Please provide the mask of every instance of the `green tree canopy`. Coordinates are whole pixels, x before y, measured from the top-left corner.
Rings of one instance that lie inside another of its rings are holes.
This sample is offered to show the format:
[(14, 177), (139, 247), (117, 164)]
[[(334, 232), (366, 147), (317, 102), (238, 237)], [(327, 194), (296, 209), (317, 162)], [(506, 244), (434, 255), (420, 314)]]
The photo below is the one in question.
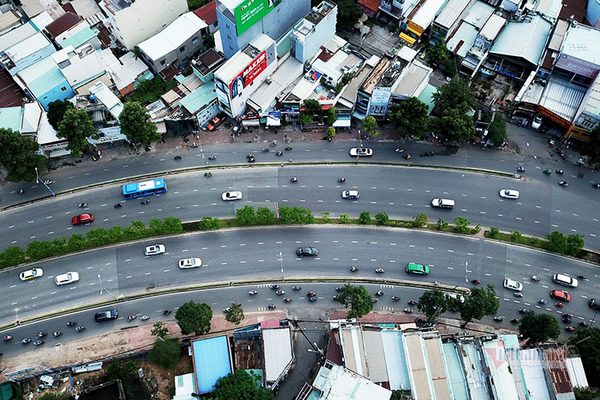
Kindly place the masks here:
[(337, 119), (337, 113), (335, 107), (331, 107), (327, 112), (326, 119), (327, 124), (332, 125)]
[(591, 327), (589, 328), (577, 328), (573, 335), (569, 340), (570, 345), (575, 345), (582, 360), (588, 379), (591, 385), (596, 386), (600, 385), (600, 328)]
[(98, 130), (94, 127), (88, 114), (85, 110), (67, 109), (64, 114), (63, 118), (58, 125), (57, 136), (65, 139), (69, 142), (67, 149), (74, 153), (78, 153), (87, 149), (90, 145), (87, 139), (92, 138), (96, 139), (99, 137)]
[(557, 231), (554, 231), (550, 234), (546, 236), (549, 242), (549, 249), (552, 251), (563, 254), (566, 253), (567, 247), (567, 239), (562, 233)]
[(138, 102), (133, 101), (131, 102), (126, 102), (120, 115), (119, 118), (121, 129), (121, 133), (124, 134), (131, 143), (138, 144), (148, 145), (161, 139), (161, 134), (157, 132), (157, 128), (155, 123), (149, 120), (150, 117), (145, 108)]
[(204, 303), (196, 303), (193, 301), (188, 301), (181, 306), (177, 311), (175, 317), (183, 335), (187, 335), (193, 333), (196, 335), (202, 335), (208, 333), (211, 327), (211, 320), (213, 315), (212, 310), (208, 304)]
[(239, 325), (244, 318), (245, 318), (244, 313), (242, 307), (236, 304), (235, 304), (230, 307), (229, 307), (225, 313), (225, 319), (230, 322), (236, 324), (234, 325)]
[(174, 370), (181, 357), (181, 349), (178, 339), (159, 337), (155, 342), (153, 347), (150, 351), (149, 356), (149, 360), (153, 363), (164, 367), (169, 370)]
[(469, 109), (473, 109), (477, 106), (474, 90), (469, 85), (468, 81), (463, 79), (453, 79), (452, 81), (438, 88), (437, 92), (433, 94), (433, 99), (436, 106), (443, 110), (458, 108), (459, 107)]
[(398, 131), (401, 133), (413, 136), (419, 136), (427, 130), (429, 122), (428, 116), (429, 110), (427, 105), (416, 97), (412, 97), (398, 105), (393, 105), (391, 108), (390, 120), (394, 123)]
[(66, 111), (69, 109), (75, 109), (74, 105), (68, 100), (56, 100), (48, 103), (48, 108), (47, 117), (50, 124), (55, 130), (58, 130), (59, 124), (62, 120)]
[(463, 328), (474, 319), (480, 320), (485, 316), (495, 314), (499, 307), (500, 303), (493, 285), (488, 284), (485, 289), (483, 288), (475, 287), (471, 289), (471, 294), (464, 297), (464, 302), (458, 302), (458, 308), (463, 322), (462, 326)]
[(37, 178), (35, 168), (41, 173), (46, 170), (47, 164), (47, 158), (36, 153), (39, 149), (39, 144), (20, 134), (9, 129), (0, 128), (0, 163), (7, 171), (7, 180), (13, 182), (25, 181), (32, 182)]
[(582, 235), (578, 234), (571, 234), (573, 235), (568, 235), (566, 239), (566, 250), (567, 254), (572, 256), (576, 256), (584, 246), (584, 240)]
[(336, 134), (335, 128), (331, 126), (329, 126), (326, 130), (326, 135), (327, 137), (334, 138)]
[(417, 309), (425, 314), (426, 318), (429, 323), (435, 322), (436, 319), (448, 309), (448, 303), (444, 293), (438, 289), (424, 291), (417, 303)]
[(519, 332), (523, 337), (525, 339), (529, 339), (528, 345), (534, 346), (539, 343), (546, 343), (550, 338), (555, 339), (560, 335), (561, 329), (559, 321), (552, 315), (544, 313), (539, 314), (530, 310), (525, 313), (522, 317), (519, 326)]
[(338, 13), (337, 20), (337, 30), (343, 30), (351, 32), (361, 16), (362, 16), (362, 12), (358, 5), (356, 1), (352, 0), (337, 0)]
[(215, 390), (203, 397), (207, 400), (227, 400), (231, 399), (250, 400), (270, 400), (274, 396), (273, 392), (262, 389), (261, 380), (259, 376), (249, 373), (242, 369), (237, 369), (235, 372), (219, 379), (215, 385)]
[(306, 99), (303, 101), (303, 105), (307, 113), (314, 114), (321, 114), (322, 109), (320, 104), (317, 100), (311, 99)]
[(425, 54), (425, 57), (430, 67), (434, 67), (441, 64), (449, 58), (449, 53), (447, 47), (443, 41), (436, 41), (435, 45), (428, 47)]
[(342, 287), (342, 290), (336, 300), (350, 310), (347, 315), (347, 319), (359, 318), (369, 313), (373, 307), (373, 301), (371, 296), (364, 286), (354, 286), (347, 284)]
[(375, 137), (377, 137), (379, 133), (377, 129), (379, 127), (378, 126), (377, 122), (373, 116), (368, 116), (363, 119), (362, 123), (362, 127), (368, 135)]
[(157, 322), (153, 324), (153, 327), (151, 331), (151, 334), (160, 338), (165, 338), (169, 333), (168, 329), (165, 325), (164, 322)]
[(255, 211), (253, 207), (249, 205), (247, 205), (242, 208), (238, 208), (236, 211), (236, 221), (239, 225), (244, 226), (251, 226), (257, 224), (257, 216)]
[(488, 128), (488, 134), (487, 138), (492, 142), (494, 146), (498, 147), (502, 146), (507, 138), (506, 127), (506, 119), (502, 113), (494, 113), (494, 120), (490, 124)]
[(581, 153), (590, 157), (592, 163), (596, 163), (600, 162), (600, 125), (597, 125), (588, 136), (589, 138), (589, 142), (582, 145), (581, 148)]
[(474, 138), (475, 134), (475, 129), (473, 117), (468, 114), (469, 109), (465, 107), (458, 107), (456, 108), (448, 108), (443, 110), (441, 118), (432, 121), (438, 133), (453, 142), (462, 142)]

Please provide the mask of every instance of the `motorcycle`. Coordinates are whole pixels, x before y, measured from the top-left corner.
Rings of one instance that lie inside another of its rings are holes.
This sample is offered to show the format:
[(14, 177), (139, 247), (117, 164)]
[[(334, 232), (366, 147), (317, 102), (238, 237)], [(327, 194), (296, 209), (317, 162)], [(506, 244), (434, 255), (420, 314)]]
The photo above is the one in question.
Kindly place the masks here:
[(294, 183), (298, 182), (298, 178), (297, 177), (293, 177), (289, 180), (293, 183)]
[(75, 321), (67, 321), (66, 325), (70, 327), (78, 325), (77, 324), (77, 322)]
[(424, 156), (434, 156), (435, 154), (435, 153), (431, 151), (429, 152), (424, 153)]
[(400, 148), (396, 148), (395, 151), (395, 152), (400, 153), (402, 153), (404, 150)]
[(493, 317), (493, 320), (498, 322), (502, 322), (504, 319), (504, 317), (502, 316), (497, 316)]
[(544, 170), (544, 173), (548, 175), (549, 175), (553, 172), (552, 171), (551, 169), (548, 169)]
[(146, 205), (150, 203), (150, 200), (148, 199), (146, 199), (142, 201), (141, 202), (142, 205)]
[(538, 302), (539, 304), (543, 304), (543, 305), (547, 304), (547, 301), (544, 299), (539, 299)]
[(285, 291), (283, 290), (278, 290), (274, 293), (277, 295), (284, 295), (285, 293)]
[(413, 309), (411, 308), (407, 308), (409, 307), (403, 309), (404, 314), (405, 313), (409, 313), (409, 314), (413, 312)]
[(84, 202), (80, 203), (79, 202), (78, 207), (83, 208), (87, 207), (89, 205), (86, 203), (82, 203)]
[(356, 272), (358, 271), (358, 267), (354, 266), (352, 266), (349, 268), (351, 272)]
[(277, 145), (276, 141), (272, 141), (269, 145), (269, 146), (274, 147)]
[(338, 179), (338, 182), (341, 183), (345, 182), (346, 178), (344, 177), (342, 177)]
[(566, 328), (565, 326), (565, 330), (569, 332), (574, 332), (576, 329), (575, 328), (571, 326), (567, 326)]
[(561, 168), (560, 170), (556, 170), (555, 173), (559, 175), (563, 175), (564, 173), (564, 172)]
[(37, 336), (41, 338), (47, 336), (47, 332), (43, 331), (39, 331), (37, 335)]
[(214, 154), (212, 154), (207, 158), (210, 160), (216, 160), (217, 158), (218, 157)]
[(48, 180), (44, 180), (44, 183), (45, 185), (49, 185), (55, 182), (52, 180), (46, 179)]
[(341, 287), (336, 287), (336, 292), (342, 292), (343, 290), (343, 288)]
[(162, 311), (163, 315), (168, 315), (172, 313), (172, 311), (168, 309), (166, 309)]
[(275, 154), (278, 156), (282, 156), (283, 154), (283, 152), (281, 151), (279, 151)]
[(587, 279), (586, 275), (578, 275), (578, 278), (581, 280), (588, 281), (588, 277)]
[(384, 273), (385, 270), (382, 268), (378, 268), (374, 270), (376, 271), (374, 272), (379, 273)]
[(557, 302), (559, 303), (555, 303), (555, 306), (559, 308), (563, 308), (564, 306), (565, 305), (561, 302)]
[(246, 158), (248, 158), (248, 162), (252, 163), (255, 162), (255, 157), (253, 156), (249, 157)]
[(372, 300), (373, 304), (378, 302), (378, 299), (373, 297)]
[(523, 294), (520, 292), (515, 292), (512, 294), (516, 297), (523, 297)]
[(7, 335), (3, 337), (3, 341), (9, 341), (13, 339), (13, 337), (9, 335)]
[(145, 321), (149, 319), (150, 317), (146, 315), (144, 315), (140, 317), (140, 319), (141, 321)]
[(268, 152), (271, 151), (267, 148), (263, 148), (262, 151), (264, 152)]
[(478, 279), (474, 279), (470, 281), (472, 282), (470, 283), (476, 284), (480, 284), (480, 281)]
[(249, 291), (249, 295), (252, 295), (250, 296), (258, 294), (258, 291), (254, 290), (251, 290)]
[(114, 208), (121, 208), (123, 206), (122, 203), (116, 203), (115, 205), (114, 203)]
[(510, 323), (517, 324), (519, 323), (519, 319), (518, 318), (514, 318), (510, 321), (512, 322)]
[(525, 170), (524, 166), (520, 166), (517, 168), (517, 172), (524, 172)]
[(292, 299), (288, 297), (286, 297), (282, 300), (287, 303), (292, 302)]
[(20, 189), (16, 192), (19, 194), (21, 194), (25, 193), (25, 190), (24, 189)]
[(578, 324), (582, 327), (588, 327), (589, 325), (587, 322), (583, 321)]
[(376, 294), (376, 296), (383, 296), (384, 294), (384, 292), (382, 291), (378, 291), (374, 294)]
[(33, 344), (35, 346), (39, 346), (43, 344), (45, 342), (41, 340), (36, 340), (38, 341), (34, 341)]
[(290, 146), (288, 146), (284, 148), (286, 149), (284, 150), (288, 151), (292, 151), (292, 147)]
[(401, 298), (398, 296), (393, 296), (392, 295), (391, 300), (395, 302), (400, 300)]
[(525, 308), (521, 309), (520, 308), (519, 313), (526, 313), (527, 311), (527, 309)]
[(296, 285), (297, 286), (293, 286), (292, 289), (292, 290), (296, 291), (301, 290), (301, 287)]
[(600, 189), (600, 183), (596, 183), (592, 184), (592, 187), (596, 189)]
[(56, 337), (54, 338), (61, 336), (62, 334), (62, 332), (60, 331), (54, 331), (53, 333), (53, 337)]
[(135, 315), (129, 315), (127, 318), (128, 321), (132, 321), (136, 319), (138, 317)]
[(280, 289), (280, 286), (276, 284), (272, 285), (271, 288), (272, 290), (276, 290)]
[(269, 304), (267, 308), (269, 309), (267, 310), (273, 310), (277, 307), (273, 304)]
[(564, 181), (560, 181), (557, 183), (561, 186), (566, 187), (568, 186), (568, 182)]
[(534, 275), (534, 276), (531, 277), (531, 280), (537, 282), (541, 281), (540, 280), (540, 278), (539, 277)]
[(78, 332), (81, 332), (85, 330), (85, 327), (83, 326), (79, 326), (74, 329)]
[(25, 344), (23, 345), (30, 343), (31, 341), (31, 339), (29, 338), (25, 338), (21, 340), (21, 344)]
[(206, 177), (212, 177), (212, 172), (205, 172), (204, 175)]
[(306, 296), (310, 298), (315, 297), (316, 297), (316, 292), (312, 291), (308, 291), (310, 292), (307, 292)]
[(178, 155), (174, 157), (174, 160), (182, 160), (182, 156)]
[(405, 156), (404, 154), (404, 158), (408, 160), (411, 159), (411, 155), (410, 154), (406, 154)]
[(314, 297), (310, 297), (309, 300), (311, 302), (315, 302), (317, 301), (317, 297), (316, 296)]
[(416, 301), (411, 299), (411, 300), (408, 301), (408, 304), (411, 305), (416, 305), (417, 303)]

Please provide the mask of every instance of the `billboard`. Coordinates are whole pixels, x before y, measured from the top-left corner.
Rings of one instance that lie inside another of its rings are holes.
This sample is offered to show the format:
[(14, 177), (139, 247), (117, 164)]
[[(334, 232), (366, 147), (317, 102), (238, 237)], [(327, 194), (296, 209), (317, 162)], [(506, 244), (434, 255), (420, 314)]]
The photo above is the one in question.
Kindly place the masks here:
[(282, 0), (245, 0), (233, 10), (236, 22), (237, 34), (239, 36), (259, 21), (271, 11), (280, 4)]
[(238, 96), (241, 96), (243, 89), (250, 85), (254, 79), (262, 73), (267, 67), (266, 51), (262, 51), (253, 61), (248, 64), (246, 68), (233, 78), (229, 85), (230, 94), (230, 98), (233, 99)]

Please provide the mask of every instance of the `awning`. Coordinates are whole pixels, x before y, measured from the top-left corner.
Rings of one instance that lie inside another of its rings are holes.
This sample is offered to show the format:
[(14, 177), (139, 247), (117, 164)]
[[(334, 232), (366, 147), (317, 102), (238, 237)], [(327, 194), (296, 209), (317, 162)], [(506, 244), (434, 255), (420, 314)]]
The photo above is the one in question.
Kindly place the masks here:
[(242, 126), (259, 126), (260, 124), (260, 123), (259, 119), (250, 119), (248, 120), (242, 120)]
[(48, 155), (49, 158), (56, 158), (60, 157), (67, 156), (71, 155), (71, 151), (66, 149), (57, 149), (49, 152)]
[(277, 127), (281, 126), (280, 118), (276, 118), (271, 116), (268, 116), (266, 121), (266, 125), (269, 126)]
[(349, 119), (336, 119), (336, 121), (331, 125), (335, 128), (341, 128), (350, 127), (351, 125), (351, 120)]

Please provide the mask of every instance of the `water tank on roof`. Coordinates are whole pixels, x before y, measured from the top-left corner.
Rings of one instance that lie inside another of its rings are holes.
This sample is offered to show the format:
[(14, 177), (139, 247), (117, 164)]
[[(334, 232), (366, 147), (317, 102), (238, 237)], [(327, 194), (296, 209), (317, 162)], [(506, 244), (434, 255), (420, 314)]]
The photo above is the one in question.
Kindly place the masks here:
[(95, 94), (90, 94), (89, 99), (89, 100), (92, 104), (96, 104), (97, 102), (97, 96), (96, 98)]

